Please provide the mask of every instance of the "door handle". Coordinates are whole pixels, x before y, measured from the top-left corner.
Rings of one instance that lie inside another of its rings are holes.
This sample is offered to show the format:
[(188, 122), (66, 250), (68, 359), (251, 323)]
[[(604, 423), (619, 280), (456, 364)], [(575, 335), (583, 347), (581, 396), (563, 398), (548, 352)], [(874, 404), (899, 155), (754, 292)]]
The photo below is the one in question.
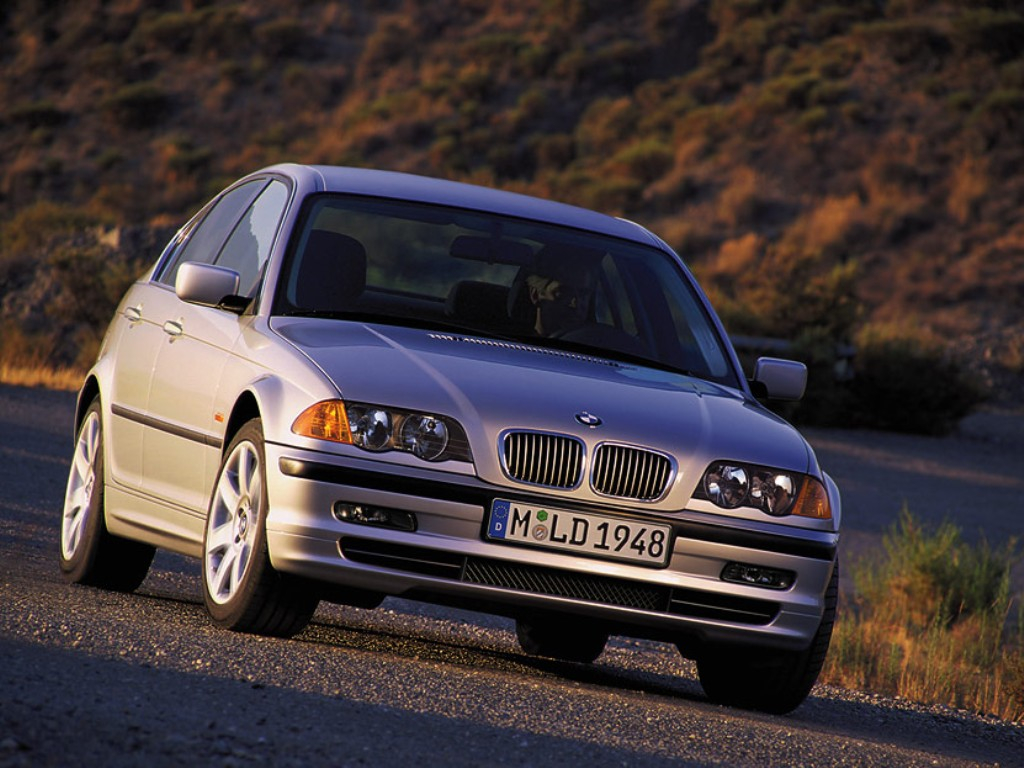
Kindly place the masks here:
[(177, 337), (183, 335), (183, 326), (181, 322), (169, 320), (163, 324), (164, 332), (173, 337)]
[(142, 318), (142, 309), (141, 305), (125, 308), (123, 313), (126, 319), (131, 323), (141, 322)]

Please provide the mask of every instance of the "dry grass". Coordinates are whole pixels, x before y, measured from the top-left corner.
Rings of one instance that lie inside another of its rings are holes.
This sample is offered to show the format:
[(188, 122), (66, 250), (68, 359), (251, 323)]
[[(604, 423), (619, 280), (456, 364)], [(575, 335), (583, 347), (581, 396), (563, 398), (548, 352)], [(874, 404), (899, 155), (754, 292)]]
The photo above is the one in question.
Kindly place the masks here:
[(53, 368), (43, 364), (20, 364), (16, 362), (0, 362), (0, 383), (19, 386), (34, 387), (65, 391), (77, 391), (81, 385), (84, 375), (83, 371), (71, 368)]
[(934, 531), (926, 530), (906, 511), (885, 539), (885, 556), (854, 563), (855, 594), (839, 614), (827, 664), (822, 676), (823, 682), (915, 700), (963, 708), (1017, 722), (1024, 721), (1024, 609), (1010, 593), (1009, 570), (1017, 555), (1014, 541), (995, 551), (984, 542), (971, 546), (961, 540), (959, 530), (947, 522)]

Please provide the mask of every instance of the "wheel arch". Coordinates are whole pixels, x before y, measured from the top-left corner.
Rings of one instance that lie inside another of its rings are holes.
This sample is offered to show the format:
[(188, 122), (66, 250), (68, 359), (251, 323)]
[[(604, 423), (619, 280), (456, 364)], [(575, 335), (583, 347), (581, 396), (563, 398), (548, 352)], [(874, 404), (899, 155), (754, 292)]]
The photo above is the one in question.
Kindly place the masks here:
[(73, 440), (77, 435), (78, 431), (82, 424), (86, 413), (93, 400), (100, 396), (101, 392), (98, 379), (95, 375), (89, 375), (83, 384), (78, 394), (73, 427)]
[(222, 450), (222, 454), (226, 451), (231, 442), (243, 425), (252, 419), (261, 417), (261, 410), (259, 401), (256, 395), (250, 390), (245, 390), (239, 396), (235, 402), (227, 422)]

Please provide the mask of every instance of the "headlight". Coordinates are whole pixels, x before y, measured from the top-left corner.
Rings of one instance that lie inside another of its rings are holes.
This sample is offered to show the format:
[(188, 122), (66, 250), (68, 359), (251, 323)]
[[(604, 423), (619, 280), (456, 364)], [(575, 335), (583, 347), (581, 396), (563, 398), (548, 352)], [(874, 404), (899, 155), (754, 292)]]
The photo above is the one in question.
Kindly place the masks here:
[(709, 499), (719, 506), (726, 508), (734, 508), (744, 504), (749, 494), (749, 484), (747, 472), (743, 467), (719, 463), (712, 466), (705, 474), (703, 485)]
[(444, 451), (448, 444), (448, 430), (444, 422), (434, 416), (425, 416), (413, 415), (405, 418), (401, 429), (401, 440), (403, 448), (426, 460), (432, 460), (441, 455)]
[(353, 442), (357, 446), (370, 451), (381, 451), (389, 448), (393, 438), (393, 420), (391, 414), (379, 408), (363, 408), (356, 406), (349, 406), (347, 410), (348, 420), (351, 426)]
[(449, 418), (437, 415), (417, 413), (380, 406), (331, 400), (321, 402), (307, 408), (293, 423), (292, 430), (297, 435), (353, 445), (371, 452), (398, 451), (407, 452), (427, 461), (456, 460), (470, 462), (471, 457), (465, 432), (458, 423)]
[(797, 515), (819, 519), (831, 519), (831, 510), (824, 487), (814, 478), (800, 474), (734, 462), (719, 461), (712, 464), (707, 468), (696, 494), (725, 509), (732, 509), (742, 506), (752, 507), (773, 516)]

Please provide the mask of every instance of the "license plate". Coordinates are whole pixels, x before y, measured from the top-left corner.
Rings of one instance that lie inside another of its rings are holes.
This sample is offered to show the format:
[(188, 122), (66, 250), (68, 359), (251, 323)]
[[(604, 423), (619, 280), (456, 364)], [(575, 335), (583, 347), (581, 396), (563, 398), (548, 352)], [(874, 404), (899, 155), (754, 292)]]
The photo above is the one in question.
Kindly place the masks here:
[(619, 560), (660, 567), (667, 565), (671, 549), (671, 526), (636, 521), (590, 513), (540, 507), (499, 499), (492, 503), (486, 537), (491, 540), (548, 549), (569, 551), (612, 560)]

